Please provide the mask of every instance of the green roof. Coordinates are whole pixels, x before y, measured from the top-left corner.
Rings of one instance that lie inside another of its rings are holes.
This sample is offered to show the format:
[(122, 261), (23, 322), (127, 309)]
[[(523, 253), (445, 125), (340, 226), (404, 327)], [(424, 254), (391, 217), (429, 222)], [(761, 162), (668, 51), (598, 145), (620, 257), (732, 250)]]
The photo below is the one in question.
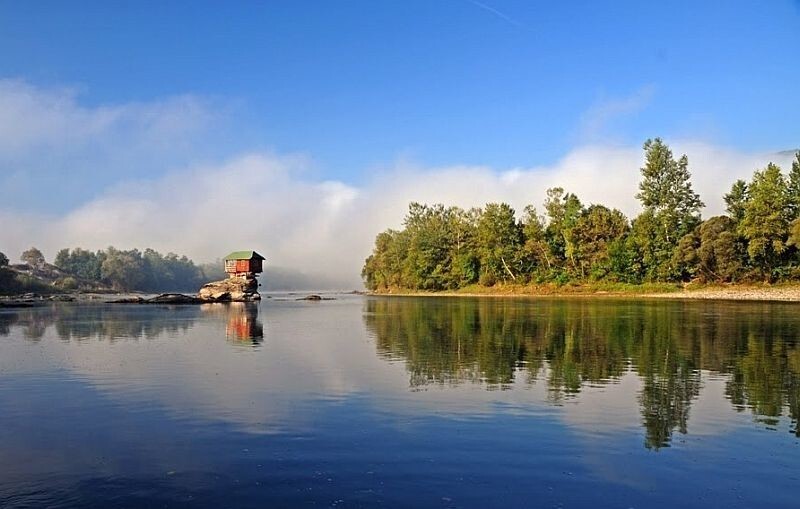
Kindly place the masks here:
[(255, 251), (235, 251), (226, 256), (223, 260), (249, 260), (255, 258), (263, 260), (266, 259)]

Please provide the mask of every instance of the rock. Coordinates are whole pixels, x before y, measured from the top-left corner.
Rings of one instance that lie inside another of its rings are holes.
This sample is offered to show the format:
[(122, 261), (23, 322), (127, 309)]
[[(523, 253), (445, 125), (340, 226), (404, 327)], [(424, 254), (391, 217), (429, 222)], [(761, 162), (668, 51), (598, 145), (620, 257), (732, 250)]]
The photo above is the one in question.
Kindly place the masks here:
[(198, 298), (203, 301), (208, 302), (244, 302), (257, 301), (261, 299), (258, 289), (258, 283), (254, 275), (250, 275), (243, 277), (230, 277), (224, 280), (207, 283), (198, 291)]
[(163, 294), (147, 299), (140, 297), (123, 298), (118, 300), (110, 301), (113, 304), (198, 304), (206, 302), (194, 296), (182, 294), (168, 293), (167, 294)]
[(144, 300), (145, 303), (164, 304), (195, 304), (203, 302), (202, 300), (196, 297), (182, 294), (162, 294), (152, 298)]
[(129, 303), (144, 303), (145, 301), (146, 300), (141, 297), (132, 297), (128, 298), (125, 298), (109, 301), (110, 304)]
[(0, 308), (28, 308), (33, 307), (33, 304), (25, 302), (17, 302), (14, 301), (10, 302), (0, 302)]
[(328, 297), (327, 298), (316, 294), (310, 294), (308, 296), (296, 299), (298, 301), (316, 301), (331, 300), (335, 300), (335, 299)]

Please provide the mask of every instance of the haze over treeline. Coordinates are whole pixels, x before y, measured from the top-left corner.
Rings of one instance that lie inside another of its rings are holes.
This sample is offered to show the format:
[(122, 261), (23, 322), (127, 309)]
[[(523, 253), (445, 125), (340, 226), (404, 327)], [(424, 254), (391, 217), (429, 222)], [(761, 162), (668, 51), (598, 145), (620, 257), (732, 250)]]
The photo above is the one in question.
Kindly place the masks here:
[[(26, 249), (20, 256), (19, 263), (13, 263), (5, 253), (0, 252), (0, 295), (26, 292), (119, 291), (131, 291), (155, 293), (177, 291), (194, 293), (204, 283), (228, 277), (224, 270), (222, 260), (197, 264), (186, 256), (173, 253), (163, 254), (149, 248), (143, 250), (135, 249), (122, 250), (112, 246), (95, 252), (77, 247), (60, 249), (51, 264), (37, 247)], [(310, 278), (302, 274), (281, 267), (266, 267), (262, 279), (262, 288), (267, 291), (335, 289), (332, 282), (324, 279)]]
[[(543, 201), (546, 189), (560, 187), (579, 196), (583, 203), (602, 203), (635, 218), (642, 206), (634, 197), (642, 158), (638, 144), (615, 140), (612, 126), (658, 99), (657, 89), (633, 90), (631, 97), (611, 97), (590, 105), (575, 127), (578, 132), (592, 131), (592, 137), (572, 139), (557, 155), (542, 155), (534, 145), (527, 148), (516, 166), (481, 157), (460, 150), (458, 145), (432, 162), (412, 151), (390, 151), (363, 170), (361, 178), (347, 178), (336, 168), (315, 159), (315, 151), (300, 142), (294, 145), (307, 152), (274, 151), (252, 143), (210, 155), (205, 148), (217, 146), (219, 129), (226, 124), (228, 109), (199, 95), (169, 96), (142, 102), (119, 102), (98, 106), (69, 88), (41, 87), (19, 79), (0, 79), (0, 250), (15, 260), (22, 251), (36, 245), (50, 261), (65, 245), (95, 251), (114, 246), (122, 250), (149, 247), (162, 253), (178, 252), (199, 263), (210, 262), (234, 249), (255, 249), (268, 258), (267, 270), (283, 267), (282, 280), (325, 281), (326, 288), (355, 288), (361, 284), (360, 269), (376, 233), (388, 227), (399, 228), (409, 202), (442, 203), (468, 209), (492, 202), (509, 203), (521, 217), (526, 205)], [(733, 146), (707, 140), (726, 139), (698, 135), (668, 138), (676, 153), (686, 153), (692, 162), (692, 184), (705, 203), (704, 216), (723, 214), (726, 185), (739, 178), (749, 179), (753, 169), (763, 167), (771, 160), (788, 169), (794, 154), (778, 151), (792, 147), (777, 137), (774, 145)], [(342, 152), (358, 152), (358, 146), (342, 145)]]
[(464, 209), (452, 206), (411, 203), (402, 230), (386, 230), (377, 236), (372, 254), (366, 260), (361, 273), (367, 287), (374, 290), (399, 289), (432, 290), (456, 289), (475, 284), (490, 286), (500, 283), (556, 283), (602, 281), (630, 283), (691, 281), (718, 282), (798, 280), (800, 271), (800, 150), (795, 155), (787, 174), (773, 162), (754, 172), (749, 180), (737, 179), (723, 197), (727, 213), (703, 220), (700, 213), (705, 204), (693, 188), (687, 155), (675, 157), (667, 144), (658, 138), (644, 142), (644, 163), (636, 197), (644, 210), (630, 221), (622, 211), (599, 203), (584, 204), (578, 195), (560, 187), (548, 188), (542, 215), (533, 205), (526, 206), (520, 220), (509, 203), (490, 203), (482, 208)]

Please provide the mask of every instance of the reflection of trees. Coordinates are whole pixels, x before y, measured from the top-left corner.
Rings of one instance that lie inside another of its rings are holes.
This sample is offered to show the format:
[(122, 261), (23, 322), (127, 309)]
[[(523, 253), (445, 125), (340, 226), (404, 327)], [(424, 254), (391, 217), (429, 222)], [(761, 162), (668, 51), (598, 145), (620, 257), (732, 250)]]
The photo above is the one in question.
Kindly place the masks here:
[(258, 318), (258, 305), (254, 303), (222, 303), (216, 304), (170, 306), (131, 304), (107, 304), (67, 305), (55, 304), (0, 313), (0, 335), (9, 335), (14, 328), (26, 339), (38, 341), (52, 325), (59, 339), (80, 341), (92, 339), (104, 339), (113, 341), (119, 339), (153, 339), (164, 335), (171, 336), (186, 333), (201, 315), (216, 317), (226, 324), (226, 336), (230, 341), (258, 344), (264, 339), (263, 323)]
[(154, 339), (163, 335), (173, 336), (189, 331), (198, 315), (198, 310), (193, 306), (173, 306), (168, 313), (159, 306), (118, 304), (120, 305), (82, 306), (63, 306), (57, 308), (55, 326), (58, 336), (63, 340), (85, 340), (93, 338), (113, 340), (124, 339)]
[(367, 300), (366, 326), (374, 333), (380, 353), (388, 358), (407, 358), (413, 387), (433, 383), (456, 383), (466, 380), (483, 381), (492, 386), (503, 386), (513, 380), (515, 371), (529, 356), (526, 350), (526, 338), (535, 333), (525, 327), (539, 325), (534, 322), (516, 319), (516, 312), (514, 308), (491, 305), (487, 302), (393, 300)]
[(13, 311), (2, 311), (0, 314), (0, 336), (6, 336), (10, 334), (10, 329), (13, 324), (17, 321), (19, 312)]
[(159, 306), (149, 306), (128, 304), (110, 305), (62, 305), (55, 304), (45, 307), (38, 307), (22, 310), (9, 314), (0, 314), (0, 334), (9, 335), (12, 326), (20, 330), (24, 338), (37, 341), (43, 337), (48, 327), (53, 326), (58, 337), (65, 341), (75, 340), (80, 341), (96, 338), (111, 340), (124, 339), (155, 338), (164, 334), (173, 335), (184, 333), (191, 327), (198, 314), (198, 310), (193, 306), (176, 306), (168, 314)]
[(33, 341), (38, 341), (43, 337), (46, 330), (55, 320), (49, 310), (44, 311), (40, 309), (32, 308), (26, 308), (7, 312), (0, 313), (0, 335), (9, 335), (13, 327), (19, 329), (24, 338)]
[(743, 354), (735, 360), (732, 370), (733, 374), (732, 382), (728, 385), (728, 395), (740, 411), (749, 405), (762, 422), (769, 425), (776, 425), (785, 405), (793, 422), (794, 432), (799, 437), (798, 420), (800, 413), (799, 399), (800, 395), (800, 349), (781, 338), (749, 337), (747, 343), (747, 347)]
[(700, 369), (730, 375), (726, 391), (737, 409), (749, 408), (765, 422), (774, 422), (784, 413), (792, 419), (794, 433), (798, 433), (800, 389), (800, 318), (791, 305), (712, 302), (674, 302), (587, 300), (558, 301), (554, 300), (523, 301), (507, 299), (367, 299), (365, 318), (366, 327), (373, 334), (380, 356), (405, 359), (412, 386), (483, 382), (489, 387), (505, 387), (517, 377), (546, 378), (552, 401), (558, 401), (580, 391), (585, 384), (604, 384), (633, 369), (643, 380), (639, 398), (647, 448), (667, 447), (675, 430), (686, 434), (691, 401), (699, 395), (701, 384)]

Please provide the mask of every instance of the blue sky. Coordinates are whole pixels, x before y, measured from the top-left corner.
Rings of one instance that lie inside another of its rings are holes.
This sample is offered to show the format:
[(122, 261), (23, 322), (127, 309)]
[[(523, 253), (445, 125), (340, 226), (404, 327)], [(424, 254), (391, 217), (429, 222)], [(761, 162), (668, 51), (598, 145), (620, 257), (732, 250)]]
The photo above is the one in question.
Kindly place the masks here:
[[(690, 164), (724, 152), (723, 162), (759, 161), (748, 156), (800, 147), (800, 65), (800, 1), (695, 2), (539, 2), (508, 0), (189, 2), (0, 1), (0, 215), (65, 217), (90, 208), (109, 195), (129, 197), (136, 185), (157, 187), (168, 176), (202, 166), (214, 172), (249, 153), (264, 156), (268, 168), (291, 166), (292, 178), (344, 190), (338, 198), (380, 191), (375, 183), (411, 166), (419, 177), (428, 169), (480, 167), (500, 179), (515, 168), (541, 175), (561, 171), (567, 184), (584, 185), (578, 159), (594, 169), (587, 146), (617, 162), (615, 149), (626, 150), (631, 164), (599, 169), (635, 185), (638, 151), (646, 138), (660, 136), (686, 147), (707, 147), (690, 156)], [(730, 179), (754, 171), (749, 165), (729, 171), (693, 164), (694, 176), (722, 182), (711, 193), (721, 196)], [(444, 192), (423, 198), (462, 202)], [(537, 204), (544, 190), (535, 189), (525, 198)], [(0, 242), (16, 246), (23, 241), (8, 234)]]
[[(800, 77), (800, 7), (797, 2), (642, 2), (417, 1), (196, 2), (2, 2), (0, 9), (0, 76), (24, 79), (35, 85), (79, 87), (81, 103), (88, 106), (154, 99), (189, 93), (231, 104), (233, 118), (221, 134), (220, 154), (255, 147), (311, 154), (324, 173), (349, 182), (357, 181), (372, 168), (400, 155), (432, 164), (464, 163), (508, 167), (550, 163), (587, 137), (637, 144), (650, 135), (698, 137), (747, 149), (791, 148), (797, 145), (800, 104), (797, 94)], [(583, 133), (583, 116), (604, 103), (627, 99), (646, 89), (644, 104), (608, 119), (599, 133)]]

